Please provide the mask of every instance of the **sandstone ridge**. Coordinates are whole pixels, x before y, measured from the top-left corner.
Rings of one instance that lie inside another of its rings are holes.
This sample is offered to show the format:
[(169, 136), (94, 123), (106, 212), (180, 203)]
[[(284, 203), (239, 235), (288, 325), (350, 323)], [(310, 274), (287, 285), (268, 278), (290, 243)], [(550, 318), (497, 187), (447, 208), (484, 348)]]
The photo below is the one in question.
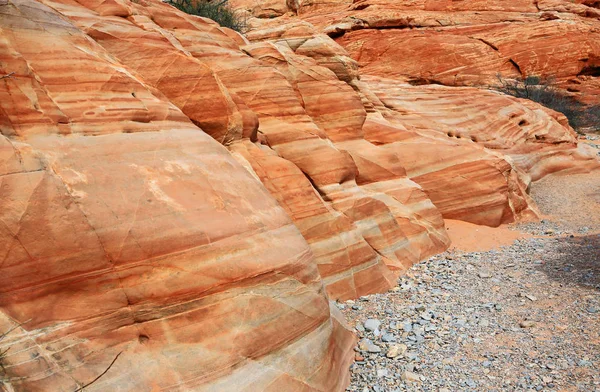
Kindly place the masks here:
[(528, 102), (471, 87), (413, 86), (386, 73), (361, 76), (356, 58), (316, 26), (297, 17), (305, 11), (349, 5), (335, 2), (269, 5), (279, 15), (294, 9), (286, 26), (266, 23), (243, 36), (205, 19), (187, 15), (158, 0), (0, 0), (0, 330), (16, 327), (0, 344), (11, 348), (5, 360), (7, 382), (14, 391), (73, 391), (97, 377), (120, 352), (114, 367), (86, 390), (213, 391), (297, 390), (340, 391), (346, 387), (354, 339), (327, 300), (354, 298), (394, 287), (397, 277), (414, 263), (449, 247), (444, 217), (493, 226), (538, 214), (527, 192), (529, 183), (555, 171), (587, 171), (599, 167), (595, 155), (581, 146), (562, 115)]

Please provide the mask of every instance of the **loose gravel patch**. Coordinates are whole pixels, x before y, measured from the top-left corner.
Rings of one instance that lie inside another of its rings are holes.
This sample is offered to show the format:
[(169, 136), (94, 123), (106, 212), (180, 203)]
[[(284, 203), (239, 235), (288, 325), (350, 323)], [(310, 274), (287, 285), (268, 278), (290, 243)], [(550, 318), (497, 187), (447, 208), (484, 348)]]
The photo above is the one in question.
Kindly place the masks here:
[(349, 391), (508, 391), (525, 390), (548, 391), (600, 391), (600, 235), (593, 234), (581, 237), (559, 236), (518, 240), (511, 246), (487, 252), (468, 253), (446, 252), (417, 265), (399, 280), (399, 285), (388, 293), (372, 295), (337, 304), (359, 337)]
[(349, 391), (371, 392), (406, 391), (567, 391), (600, 392), (600, 233), (600, 171), (590, 173), (550, 176), (531, 185), (531, 193), (544, 216), (543, 221), (516, 225), (512, 228), (534, 237), (520, 239), (510, 246), (486, 252), (463, 252), (456, 250), (438, 255), (413, 267), (392, 291), (337, 304), (359, 337)]

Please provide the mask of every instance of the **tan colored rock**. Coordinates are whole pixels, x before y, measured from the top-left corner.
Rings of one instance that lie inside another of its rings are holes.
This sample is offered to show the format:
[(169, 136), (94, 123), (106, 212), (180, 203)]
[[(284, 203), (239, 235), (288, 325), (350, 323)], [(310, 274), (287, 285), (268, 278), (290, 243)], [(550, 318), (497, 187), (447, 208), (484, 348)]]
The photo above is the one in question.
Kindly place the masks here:
[(404, 354), (407, 350), (408, 349), (406, 345), (402, 344), (395, 344), (387, 351), (386, 356), (389, 358), (396, 358), (396, 357), (404, 355)]
[(535, 326), (535, 322), (531, 320), (527, 320), (527, 319), (520, 322), (519, 325), (522, 328), (531, 328)]
[(421, 381), (419, 375), (413, 372), (407, 371), (405, 371), (402, 375), (401, 377), (403, 381), (410, 383), (418, 383)]

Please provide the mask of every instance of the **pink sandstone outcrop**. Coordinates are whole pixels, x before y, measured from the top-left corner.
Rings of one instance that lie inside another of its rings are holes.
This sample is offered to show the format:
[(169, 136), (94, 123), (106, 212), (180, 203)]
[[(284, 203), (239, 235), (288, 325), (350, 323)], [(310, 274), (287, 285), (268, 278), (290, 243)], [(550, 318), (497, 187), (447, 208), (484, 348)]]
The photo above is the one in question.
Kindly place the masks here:
[[(412, 86), (398, 75), (366, 76), (353, 55), (322, 31), (320, 12), (332, 21), (330, 12), (356, 12), (378, 6), (336, 0), (248, 2), (235, 3), (262, 19), (253, 20), (254, 29), (244, 36), (202, 18), (189, 16), (158, 0), (0, 0), (0, 271), (0, 331), (22, 323), (0, 346), (12, 346), (6, 361), (9, 384), (16, 391), (75, 390), (98, 376), (120, 352), (117, 364), (88, 390), (169, 390), (212, 391), (299, 390), (340, 391), (346, 387), (354, 339), (330, 307), (327, 299), (346, 299), (393, 288), (399, 275), (414, 263), (449, 247), (443, 217), (492, 226), (538, 214), (527, 192), (529, 182), (557, 170), (591, 170), (598, 160), (578, 147), (573, 131), (559, 114), (527, 102), (472, 88), (455, 89), (439, 86)], [(330, 33), (342, 40), (356, 32), (353, 26)]]

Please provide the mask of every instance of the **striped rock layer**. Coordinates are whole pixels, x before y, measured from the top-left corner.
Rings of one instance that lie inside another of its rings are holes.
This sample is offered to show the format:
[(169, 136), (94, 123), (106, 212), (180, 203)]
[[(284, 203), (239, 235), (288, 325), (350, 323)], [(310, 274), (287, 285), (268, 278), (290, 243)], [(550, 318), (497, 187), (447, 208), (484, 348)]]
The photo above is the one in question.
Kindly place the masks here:
[[(258, 390), (341, 391), (346, 387), (354, 340), (327, 301), (383, 291), (395, 285), (396, 278), (414, 263), (449, 246), (443, 217), (493, 226), (537, 213), (526, 191), (530, 181), (557, 170), (588, 170), (598, 163), (577, 148), (575, 136), (561, 116), (529, 103), (474, 89), (456, 91), (445, 88), (411, 86), (390, 78), (360, 77), (358, 63), (341, 46), (307, 22), (295, 20), (286, 26), (266, 25), (243, 36), (155, 0), (0, 0), (0, 330), (12, 330), (0, 343), (0, 348), (10, 348), (5, 359), (6, 383), (15, 391), (75, 391), (115, 364), (86, 391), (254, 391)], [(337, 4), (328, 2), (275, 2), (270, 9), (317, 10)], [(456, 111), (457, 104), (471, 111)]]
[(297, 20), (305, 20), (337, 40), (362, 67), (362, 73), (382, 77), (406, 80), (419, 84), (433, 83), (454, 86), (470, 86), (499, 85), (498, 74), (507, 79), (532, 75), (552, 79), (567, 92), (583, 102), (600, 105), (600, 2), (592, 0), (519, 0), (513, 1), (491, 0), (459, 1), (441, 0), (417, 0), (405, 1), (381, 0), (271, 0), (268, 6), (257, 0), (231, 0), (235, 6), (253, 16), (252, 25), (262, 27)]

